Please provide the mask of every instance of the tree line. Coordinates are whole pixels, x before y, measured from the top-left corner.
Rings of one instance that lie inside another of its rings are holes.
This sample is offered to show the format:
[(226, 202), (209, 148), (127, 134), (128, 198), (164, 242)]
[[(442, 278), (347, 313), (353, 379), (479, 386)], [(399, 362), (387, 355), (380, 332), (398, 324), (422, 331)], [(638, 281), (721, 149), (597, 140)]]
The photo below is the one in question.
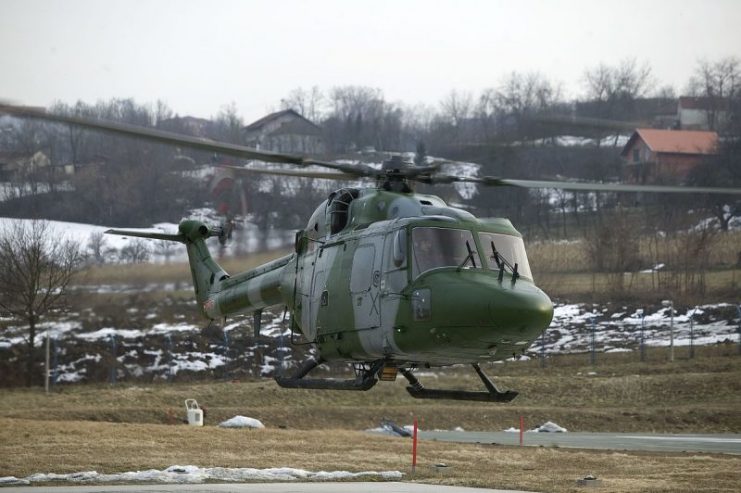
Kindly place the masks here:
[[(537, 118), (550, 115), (574, 115), (605, 120), (646, 121), (677, 100), (674, 88), (658, 85), (648, 65), (626, 59), (614, 65), (600, 64), (584, 71), (582, 98), (569, 101), (558, 83), (539, 73), (510, 73), (499, 84), (475, 94), (452, 89), (435, 107), (388, 101), (380, 89), (361, 86), (295, 88), (275, 108), (292, 109), (321, 127), (329, 158), (355, 151), (416, 151), (418, 163), (428, 154), (481, 164), (481, 174), (521, 178), (568, 177), (601, 181), (619, 178), (621, 167), (616, 129), (545, 125)], [(29, 167), (6, 184), (0, 214), (81, 221), (116, 226), (141, 226), (160, 221), (173, 221), (211, 199), (206, 181), (194, 165), (230, 161), (222, 157), (60, 125), (18, 119), (0, 134), (0, 149), (30, 154), (41, 149), (50, 159), (50, 167)], [(503, 215), (512, 218), (531, 235), (568, 236), (570, 222), (580, 229), (583, 211), (595, 212), (610, 207), (619, 200), (612, 195), (545, 191), (483, 190), (468, 200), (457, 195), (451, 187), (435, 187), (435, 192), (484, 216)], [(740, 96), (738, 59), (699, 62), (683, 93), (731, 100), (729, 124), (720, 129), (724, 143), (712, 173), (700, 173), (691, 180), (703, 184), (739, 182)], [(242, 181), (250, 217), (261, 229), (301, 227), (308, 212), (337, 184), (317, 184), (305, 179), (272, 177)], [(192, 134), (195, 130), (164, 103), (142, 104), (126, 98), (96, 103), (55, 104), (50, 111), (122, 122)], [(241, 144), (245, 122), (233, 104), (222, 107), (218, 114), (203, 122), (200, 136)], [(559, 136), (574, 135), (593, 139), (593, 146), (560, 146)], [(75, 174), (65, 174), (64, 165), (74, 165)]]

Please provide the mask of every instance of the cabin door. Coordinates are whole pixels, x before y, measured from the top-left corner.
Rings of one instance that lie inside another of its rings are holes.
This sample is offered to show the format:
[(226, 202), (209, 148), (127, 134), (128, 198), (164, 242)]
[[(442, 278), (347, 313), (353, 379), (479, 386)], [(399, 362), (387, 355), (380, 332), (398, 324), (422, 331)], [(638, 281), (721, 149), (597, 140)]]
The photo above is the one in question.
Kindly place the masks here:
[(381, 311), (380, 296), (381, 265), (383, 246), (383, 236), (361, 239), (353, 256), (350, 283), (350, 292), (353, 305), (355, 328), (360, 330), (374, 328), (380, 326)]

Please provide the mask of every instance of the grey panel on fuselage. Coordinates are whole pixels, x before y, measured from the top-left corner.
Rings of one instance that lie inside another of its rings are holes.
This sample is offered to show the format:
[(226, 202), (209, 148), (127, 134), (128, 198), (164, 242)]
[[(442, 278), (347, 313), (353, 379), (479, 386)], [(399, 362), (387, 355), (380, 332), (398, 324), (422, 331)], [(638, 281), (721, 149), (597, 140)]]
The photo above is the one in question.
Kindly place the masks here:
[(400, 230), (396, 229), (385, 235), (385, 240), (382, 264), (382, 273), (380, 289), (381, 315), (381, 331), (383, 339), (383, 351), (385, 356), (391, 356), (401, 353), (394, 340), (394, 332), (399, 308), (402, 297), (402, 290), (407, 286), (408, 280), (406, 250), (406, 245), (403, 246), (404, 253), (402, 261), (398, 266), (394, 261), (395, 238)]
[(322, 265), (314, 271), (312, 290), (309, 299), (309, 310), (306, 311), (309, 313), (309, 321), (304, 329), (304, 333), (309, 340), (314, 340), (316, 337), (318, 329), (318, 315), (321, 303), (322, 292), (326, 289), (326, 275)]
[(310, 243), (307, 252), (303, 254), (299, 261), (295, 304), (297, 310), (300, 310), (299, 315), (301, 329), (305, 337), (310, 340), (314, 339), (316, 335), (315, 324), (312, 322), (311, 315), (310, 303), (314, 281), (315, 262), (317, 254), (316, 247), (317, 243)]
[[(383, 245), (383, 237), (376, 235), (361, 238), (353, 258), (353, 262), (351, 282), (351, 291), (353, 303), (354, 325), (356, 329), (366, 332), (370, 329), (378, 329), (380, 322), (380, 305), (379, 301), (380, 273)], [(374, 337), (360, 332), (361, 343), (366, 350), (375, 352), (378, 350), (374, 346)]]

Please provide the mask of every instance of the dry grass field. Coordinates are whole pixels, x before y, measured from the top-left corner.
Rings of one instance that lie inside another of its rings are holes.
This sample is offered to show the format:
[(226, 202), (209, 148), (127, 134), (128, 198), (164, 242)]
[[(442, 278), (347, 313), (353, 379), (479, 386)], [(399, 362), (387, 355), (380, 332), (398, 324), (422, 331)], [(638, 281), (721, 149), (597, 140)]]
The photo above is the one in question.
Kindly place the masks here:
[[(548, 448), (525, 448), (423, 441), (419, 446), (417, 474), (411, 475), (411, 440), (371, 435), (362, 432), (342, 430), (229, 430), (208, 426), (201, 428), (163, 425), (74, 421), (43, 421), (0, 418), (0, 472), (20, 477), (39, 471), (72, 472), (86, 470), (105, 472), (129, 471), (189, 464), (204, 466), (265, 468), (283, 466), (315, 471), (322, 470), (376, 471), (397, 470), (404, 473), (404, 480), (440, 484), (523, 489), (532, 491), (555, 492), (580, 491), (574, 480), (591, 473), (603, 479), (602, 491), (618, 492), (659, 492), (736, 491), (741, 480), (741, 461), (738, 457), (697, 454), (652, 454), (585, 451)], [(450, 466), (442, 476), (431, 466), (442, 462)]]
[[(130, 423), (173, 424), (182, 420), (182, 403), (187, 398), (196, 398), (207, 410), (207, 423), (217, 423), (238, 414), (256, 417), (270, 427), (302, 430), (331, 429), (361, 430), (378, 426), (382, 418), (392, 419), (401, 424), (409, 424), (416, 415), (425, 429), (451, 429), (459, 425), (468, 430), (497, 431), (516, 425), (521, 414), (533, 426), (548, 420), (554, 421), (572, 431), (710, 432), (741, 432), (741, 360), (735, 344), (698, 348), (696, 359), (687, 359), (684, 350), (677, 349), (675, 362), (669, 363), (665, 349), (649, 348), (647, 362), (641, 364), (634, 353), (599, 354), (596, 367), (590, 366), (587, 354), (562, 355), (549, 359), (547, 368), (541, 368), (536, 360), (489, 365), (485, 369), (502, 386), (521, 393), (512, 403), (496, 405), (484, 403), (452, 401), (421, 401), (410, 398), (405, 390), (405, 380), (400, 377), (395, 383), (381, 382), (368, 392), (317, 391), (279, 388), (271, 379), (232, 381), (205, 381), (173, 384), (159, 383), (114, 386), (101, 384), (56, 386), (57, 391), (47, 396), (37, 389), (0, 389), (0, 417), (42, 420), (103, 421)], [(420, 372), (420, 380), (429, 387), (481, 389), (480, 382), (469, 368), (460, 366), (433, 373)]]
[[(127, 284), (141, 285), (156, 283), (187, 283), (190, 289), (191, 277), (187, 262), (174, 262), (167, 264), (152, 264), (148, 263), (136, 264), (108, 264), (90, 267), (79, 273), (76, 282), (80, 284), (94, 285)], [(291, 252), (281, 250), (272, 252), (252, 254), (244, 257), (229, 257), (217, 260), (227, 272), (236, 273), (244, 271), (285, 255)]]
[[(649, 348), (647, 362), (640, 363), (635, 353), (600, 354), (594, 367), (585, 353), (550, 357), (544, 369), (537, 360), (488, 365), (485, 369), (501, 386), (521, 393), (509, 404), (414, 400), (407, 395), (403, 378), (394, 383), (382, 382), (368, 392), (282, 390), (271, 379), (111, 385), (60, 385), (48, 396), (39, 389), (0, 389), (0, 474), (21, 477), (38, 472), (65, 473), (92, 470), (108, 473), (190, 464), (208, 467), (292, 467), (310, 470), (400, 470), (406, 481), (555, 492), (581, 491), (574, 480), (591, 473), (603, 479), (602, 492), (650, 492), (741, 491), (741, 457), (703, 454), (588, 451), (548, 447), (528, 448), (423, 441), (420, 445), (420, 465), (413, 476), (410, 469), (411, 441), (364, 433), (386, 417), (404, 426), (417, 416), (423, 429), (450, 429), (460, 426), (467, 430), (498, 431), (516, 425), (522, 415), (528, 428), (550, 420), (572, 431), (603, 431), (675, 433), (741, 433), (741, 357), (735, 344), (696, 348), (696, 358), (688, 359), (685, 347), (677, 349), (675, 362), (669, 362), (666, 349)], [(583, 245), (578, 242), (529, 245), (530, 256), (539, 284), (555, 299), (611, 299), (608, 274), (588, 272)], [(141, 293), (141, 303), (159, 304), (165, 296), (192, 297), (188, 264), (95, 267), (79, 275), (78, 285), (174, 285)], [(707, 291), (691, 301), (737, 298), (739, 277), (735, 264), (740, 234), (721, 237), (713, 252), (713, 269), (706, 274)], [(420, 378), (427, 387), (479, 389), (480, 383), (469, 368), (452, 368), (437, 372), (420, 372)], [(626, 274), (623, 299), (661, 300), (669, 296), (657, 289), (651, 274)], [(185, 427), (183, 400), (194, 397), (207, 411), (205, 428)], [(268, 427), (263, 430), (223, 430), (214, 425), (238, 414), (260, 419)], [(99, 293), (93, 290), (78, 299), (106, 315), (102, 304), (117, 304), (131, 293)], [(229, 272), (240, 272), (288, 252), (279, 252), (223, 261)], [(641, 241), (641, 250), (649, 259), (655, 246)], [(437, 462), (449, 465), (443, 476), (432, 468)]]
[[(603, 272), (592, 272), (586, 244), (583, 240), (552, 242), (535, 242), (528, 245), (528, 256), (538, 285), (554, 299), (577, 299), (585, 301), (625, 299), (630, 300), (642, 299), (649, 301), (669, 298), (693, 304), (734, 298), (741, 284), (741, 270), (738, 265), (741, 241), (741, 231), (714, 235), (706, 263), (709, 269), (703, 274), (703, 289), (699, 292), (684, 293), (681, 284), (683, 280), (679, 274), (674, 278), (673, 269), (681, 270), (686, 254), (681, 240), (676, 238), (641, 238), (638, 243), (638, 253), (641, 264), (654, 265), (664, 262), (671, 264), (655, 274), (635, 272), (623, 274), (622, 289), (617, 293), (614, 289), (614, 276)], [(138, 286), (171, 283), (181, 290), (191, 291), (190, 271), (187, 263), (155, 264), (133, 264), (93, 266), (79, 273), (76, 283), (88, 285), (110, 285), (121, 284)], [(227, 272), (238, 273), (289, 253), (288, 249), (240, 257), (229, 257), (219, 261)]]
[[(541, 272), (564, 272), (569, 273), (586, 272), (590, 271), (590, 262), (586, 245), (584, 240), (572, 240), (570, 241), (541, 241), (527, 244), (528, 256), (533, 270)], [(741, 232), (737, 231), (714, 234), (709, 242), (711, 247), (708, 253), (708, 265), (716, 267), (733, 267), (738, 261), (739, 250), (741, 243)], [(638, 240), (638, 256), (646, 262), (659, 263), (677, 255), (685, 246), (681, 241), (683, 237), (656, 237), (644, 236)]]
[[(591, 472), (604, 480), (602, 490), (614, 492), (653, 491), (662, 492), (737, 491), (741, 480), (741, 457), (722, 455), (588, 451), (552, 448), (525, 448), (423, 441), (420, 445), (420, 463), (415, 476), (410, 475), (410, 440), (371, 435), (362, 431), (377, 426), (383, 417), (408, 425), (416, 415), (423, 429), (463, 427), (468, 430), (497, 431), (517, 424), (518, 416), (524, 415), (528, 428), (549, 419), (573, 431), (741, 432), (741, 360), (734, 345), (698, 348), (697, 358), (691, 360), (678, 350), (676, 362), (668, 362), (664, 350), (651, 350), (646, 363), (635, 362), (635, 355), (621, 353), (600, 355), (596, 368), (589, 365), (587, 354), (561, 356), (549, 359), (547, 368), (540, 368), (538, 361), (512, 362), (487, 368), (505, 386), (522, 392), (511, 404), (500, 405), (446, 401), (416, 401), (406, 395), (403, 382), (381, 383), (367, 392), (308, 391), (279, 389), (271, 380), (132, 385), (77, 385), (60, 387), (58, 392), (45, 396), (40, 388), (0, 390), (0, 474), (20, 477), (36, 472), (72, 472), (91, 470), (108, 473), (182, 465), (238, 467), (293, 467), (311, 470), (399, 470), (405, 474), (404, 480), (553, 492), (579, 491), (574, 480)], [(420, 377), (430, 386), (476, 388), (475, 378), (467, 368), (454, 368)], [(207, 409), (206, 426), (200, 429), (182, 425), (184, 398), (194, 397)], [(214, 424), (238, 414), (259, 418), (268, 427), (263, 430), (223, 430)], [(441, 462), (450, 466), (442, 476), (431, 467)]]

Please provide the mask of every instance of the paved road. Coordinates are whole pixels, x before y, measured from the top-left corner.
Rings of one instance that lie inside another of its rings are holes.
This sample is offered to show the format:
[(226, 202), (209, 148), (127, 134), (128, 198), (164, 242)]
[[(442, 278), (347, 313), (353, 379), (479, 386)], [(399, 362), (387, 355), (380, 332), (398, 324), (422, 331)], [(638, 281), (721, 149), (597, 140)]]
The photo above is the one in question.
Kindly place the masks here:
[(212, 492), (223, 493), (341, 493), (345, 492), (360, 493), (527, 493), (522, 491), (485, 489), (395, 482), (336, 482), (332, 483), (312, 482), (294, 483), (257, 483), (235, 484), (169, 484), (147, 485), (91, 486), (81, 486), (69, 485), (42, 487), (5, 487), (0, 489), (1, 493), (130, 493), (139, 492), (162, 493), (208, 493)]
[[(698, 452), (736, 454), (741, 454), (741, 434), (718, 434), (706, 435), (694, 434), (672, 435), (632, 433), (526, 433), (524, 435), (524, 446), (554, 446), (568, 448), (601, 449), (665, 452)], [(441, 432), (421, 431), (420, 438), (443, 441), (511, 445), (519, 445), (519, 433), (499, 432), (463, 432), (445, 431)]]

